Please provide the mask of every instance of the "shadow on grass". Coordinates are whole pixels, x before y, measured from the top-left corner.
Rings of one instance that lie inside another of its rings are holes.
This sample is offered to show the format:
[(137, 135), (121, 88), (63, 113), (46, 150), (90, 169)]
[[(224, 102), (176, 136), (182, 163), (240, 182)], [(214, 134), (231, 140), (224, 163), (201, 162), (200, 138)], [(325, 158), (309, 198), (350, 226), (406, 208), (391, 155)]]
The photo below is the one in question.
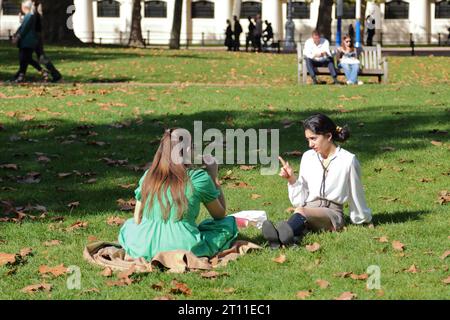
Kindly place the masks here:
[(418, 220), (422, 220), (424, 215), (431, 213), (431, 211), (427, 210), (421, 211), (405, 211), (389, 212), (385, 212), (377, 213), (373, 215), (373, 222), (375, 226), (384, 224), (401, 223)]
[[(116, 128), (117, 122), (80, 128), (84, 123), (59, 119), (49, 119), (45, 121), (16, 122), (4, 125), (4, 130), (0, 130), (0, 164), (15, 163), (19, 164), (19, 171), (0, 169), (0, 181), (3, 188), (13, 188), (13, 192), (3, 189), (0, 199), (12, 201), (17, 206), (40, 204), (59, 214), (69, 214), (70, 210), (67, 206), (70, 202), (80, 201), (80, 206), (71, 212), (71, 216), (82, 216), (88, 214), (102, 214), (106, 211), (118, 211), (116, 200), (120, 198), (127, 199), (133, 197), (133, 188), (123, 189), (118, 184), (137, 183), (143, 172), (142, 166), (151, 161), (158, 144), (158, 140), (166, 128), (183, 127), (193, 132), (193, 121), (203, 120), (203, 129), (216, 128), (223, 132), (229, 127), (224, 119), (234, 119), (236, 123), (241, 120), (246, 123), (242, 130), (266, 128), (280, 129), (280, 155), (287, 151), (308, 150), (299, 121), (292, 127), (285, 129), (281, 121), (286, 118), (300, 120), (310, 116), (312, 112), (300, 111), (296, 112), (288, 110), (276, 112), (274, 117), (254, 116), (254, 112), (217, 110), (203, 111), (191, 114), (145, 115), (140, 123), (133, 122), (129, 127)], [(350, 127), (355, 129), (347, 149), (357, 154), (364, 161), (379, 157), (383, 152), (381, 148), (392, 144), (397, 151), (416, 150), (427, 147), (428, 143), (412, 142), (411, 138), (423, 138), (423, 132), (418, 126), (425, 126), (443, 119), (444, 111), (425, 114), (417, 113), (405, 113), (398, 116), (374, 117), (370, 119), (364, 119), (364, 127), (358, 129), (357, 124), (362, 120), (357, 112), (341, 114), (319, 109), (315, 111), (326, 113), (332, 117), (339, 116), (338, 123), (347, 123)], [(378, 213), (374, 217), (376, 223), (401, 222), (410, 219), (418, 219), (423, 212)], [(41, 182), (37, 184), (17, 184), (18, 177), (32, 171), (41, 173)], [(108, 166), (102, 158), (109, 158), (115, 160), (127, 160), (129, 166)], [(43, 153), (52, 160), (46, 163), (36, 161), (39, 153)], [(233, 169), (239, 171), (240, 164), (222, 166), (227, 170)], [(59, 178), (58, 173), (73, 172), (68, 178)], [(96, 182), (92, 184), (86, 183), (89, 178), (97, 178)], [(291, 162), (299, 161), (298, 157), (288, 157)], [(104, 145), (95, 145), (96, 141), (104, 142)], [(82, 176), (86, 173), (93, 173), (96, 175)], [(81, 175), (74, 174), (73, 170), (78, 171)], [(402, 109), (402, 105), (395, 108)], [(361, 112), (368, 111), (362, 108)]]

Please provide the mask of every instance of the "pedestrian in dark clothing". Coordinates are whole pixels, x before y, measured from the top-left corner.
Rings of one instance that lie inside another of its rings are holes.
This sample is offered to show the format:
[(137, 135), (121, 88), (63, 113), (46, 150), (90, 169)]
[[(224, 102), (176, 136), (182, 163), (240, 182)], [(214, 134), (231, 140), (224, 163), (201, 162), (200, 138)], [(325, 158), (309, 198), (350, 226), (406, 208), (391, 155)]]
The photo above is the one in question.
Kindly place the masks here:
[(249, 15), (248, 19), (249, 23), (248, 28), (248, 33), (246, 39), (246, 51), (248, 51), (248, 47), (251, 45), (253, 48), (254, 46), (254, 34), (255, 26), (253, 22), (251, 17)]
[[(38, 0), (34, 0), (33, 13), (36, 19), (35, 30), (38, 37), (38, 42), (36, 47), (35, 52), (38, 58), (39, 63), (45, 65), (47, 69), (50, 73), (52, 77), (52, 82), (58, 82), (62, 77), (60, 72), (56, 68), (51, 61), (47, 56), (44, 51), (44, 47), (42, 33), (42, 21), (40, 9), (41, 5)], [(45, 71), (44, 75), (44, 79), (46, 73), (47, 75), (46, 77), (48, 81), (48, 74)]]
[(36, 22), (35, 17), (32, 13), (32, 4), (31, 0), (22, 2), (21, 8), (25, 16), (21, 25), (15, 34), (13, 38), (13, 43), (17, 44), (19, 51), (19, 61), (20, 65), (19, 70), (15, 75), (14, 82), (20, 83), (24, 81), (28, 65), (32, 64), (36, 69), (43, 70), (38, 63), (32, 59), (32, 55), (37, 45), (38, 39), (37, 35), (35, 31), (35, 26)]
[(366, 19), (366, 25), (367, 35), (366, 46), (373, 46), (373, 38), (375, 34), (375, 20), (373, 16), (372, 15), (368, 15)]
[(271, 23), (266, 20), (265, 19), (266, 28), (263, 32), (264, 36), (263, 35), (264, 46), (268, 46), (267, 45), (270, 40), (273, 40), (274, 35), (273, 33), (273, 29)]
[(261, 19), (260, 15), (257, 15), (255, 19), (255, 23), (254, 38), (254, 46), (257, 51), (260, 52), (262, 51), (262, 45), (261, 41), (262, 35), (263, 30), (262, 25), (263, 24)]
[(234, 51), (239, 51), (240, 49), (240, 34), (241, 34), (243, 30), (238, 18), (236, 17), (238, 16), (234, 16)]
[(354, 41), (355, 34), (355, 30), (353, 26), (353, 24), (350, 24), (348, 28), (348, 34), (352, 41)]
[(233, 38), (233, 33), (230, 20), (228, 18), (226, 22), (227, 23), (227, 27), (225, 33), (225, 40), (224, 45), (228, 48), (227, 51), (232, 51), (233, 45), (234, 47)]

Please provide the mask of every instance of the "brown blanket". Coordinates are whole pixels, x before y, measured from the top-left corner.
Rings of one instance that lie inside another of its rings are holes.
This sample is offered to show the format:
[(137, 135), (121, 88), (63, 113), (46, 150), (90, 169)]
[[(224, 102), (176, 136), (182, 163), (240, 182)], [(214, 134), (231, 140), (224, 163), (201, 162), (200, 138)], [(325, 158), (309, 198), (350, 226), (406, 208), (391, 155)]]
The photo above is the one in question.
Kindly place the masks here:
[(152, 272), (155, 267), (162, 267), (168, 269), (168, 272), (179, 273), (195, 270), (210, 270), (216, 267), (224, 266), (230, 261), (235, 260), (241, 255), (243, 255), (250, 250), (261, 249), (261, 247), (251, 242), (239, 240), (235, 242), (231, 248), (221, 252), (211, 258), (195, 256), (191, 251), (179, 250), (158, 253), (150, 262), (142, 258), (135, 259), (128, 256), (120, 245), (116, 243), (98, 241), (89, 244), (84, 248), (83, 256), (87, 261), (93, 264), (104, 267), (108, 267), (115, 271), (122, 271), (129, 270), (132, 266), (138, 272)]

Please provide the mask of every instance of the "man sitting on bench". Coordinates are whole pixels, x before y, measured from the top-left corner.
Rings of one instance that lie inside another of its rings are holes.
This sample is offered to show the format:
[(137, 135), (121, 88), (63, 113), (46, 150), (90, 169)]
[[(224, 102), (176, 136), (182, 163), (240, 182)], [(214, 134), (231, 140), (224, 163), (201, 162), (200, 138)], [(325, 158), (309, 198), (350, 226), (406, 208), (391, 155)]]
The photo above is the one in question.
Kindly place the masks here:
[(315, 29), (312, 33), (312, 37), (306, 41), (303, 53), (305, 57), (306, 65), (308, 72), (312, 78), (314, 84), (318, 84), (315, 68), (318, 67), (323, 67), (327, 66), (333, 79), (334, 84), (340, 84), (337, 80), (337, 73), (334, 65), (334, 61), (330, 51), (329, 42), (327, 39), (321, 37), (319, 32)]

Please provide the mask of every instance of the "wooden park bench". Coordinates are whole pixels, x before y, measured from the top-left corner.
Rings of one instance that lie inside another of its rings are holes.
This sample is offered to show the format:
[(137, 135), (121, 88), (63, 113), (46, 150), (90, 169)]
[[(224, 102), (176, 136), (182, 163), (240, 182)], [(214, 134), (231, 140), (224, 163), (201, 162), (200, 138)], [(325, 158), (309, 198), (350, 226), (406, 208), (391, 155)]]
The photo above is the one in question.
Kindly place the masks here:
[[(382, 57), (381, 45), (377, 44), (376, 46), (367, 46), (362, 49), (359, 55), (360, 65), (360, 69), (359, 76), (378, 76), (378, 82), (388, 83), (388, 63), (386, 57)], [(306, 84), (308, 73), (305, 60), (303, 56), (303, 48), (301, 43), (298, 43), (297, 47), (298, 61), (298, 84)], [(326, 67), (318, 67), (316, 75), (330, 75), (329, 69)], [(334, 55), (336, 71), (338, 75), (345, 75), (342, 69), (337, 68), (337, 64), (335, 54)]]

